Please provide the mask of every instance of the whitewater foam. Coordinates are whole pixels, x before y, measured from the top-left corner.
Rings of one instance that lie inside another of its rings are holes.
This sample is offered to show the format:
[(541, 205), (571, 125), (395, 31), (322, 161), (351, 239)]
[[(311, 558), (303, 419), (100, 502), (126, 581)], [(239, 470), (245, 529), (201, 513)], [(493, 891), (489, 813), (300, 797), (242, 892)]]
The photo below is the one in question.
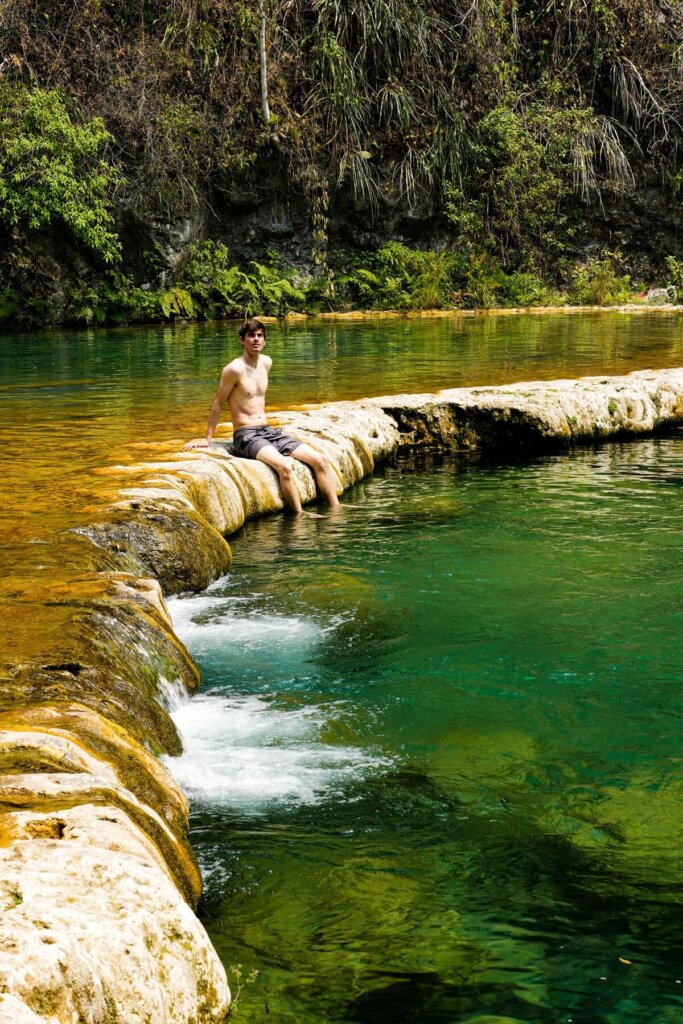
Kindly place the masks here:
[(214, 666), (225, 665), (226, 681), (239, 679), (241, 671), (253, 673), (255, 666), (272, 676), (271, 685), (278, 697), (226, 693), (222, 688), (184, 700), (166, 686), (165, 699), (183, 741), (183, 755), (164, 760), (192, 802), (258, 812), (274, 805), (314, 804), (338, 795), (351, 784), (387, 764), (387, 760), (354, 746), (323, 742), (323, 729), (346, 713), (342, 705), (312, 706), (282, 701), (282, 680), (289, 669), (297, 673), (325, 634), (338, 623), (338, 617), (322, 623), (311, 617), (274, 613), (268, 609), (272, 599), (260, 594), (229, 593), (236, 581), (226, 577), (200, 595), (169, 599), (168, 604), (175, 630), (194, 655)]
[(167, 602), (176, 633), (192, 652), (204, 654), (217, 647), (224, 649), (228, 642), (241, 657), (245, 652), (266, 650), (276, 643), (281, 651), (290, 648), (292, 657), (300, 657), (315, 645), (330, 626), (325, 626), (307, 617), (269, 612), (259, 596), (224, 596), (205, 594), (198, 597), (172, 598)]
[(230, 697), (214, 693), (196, 696), (173, 712), (172, 716), (181, 734), (184, 750), (180, 757), (163, 759), (190, 799), (203, 804), (229, 806), (236, 809), (263, 810), (274, 804), (313, 804), (337, 796), (350, 784), (387, 765), (387, 760), (352, 746), (339, 746), (321, 742), (321, 731), (333, 715), (315, 707), (282, 708), (275, 703), (258, 696)]

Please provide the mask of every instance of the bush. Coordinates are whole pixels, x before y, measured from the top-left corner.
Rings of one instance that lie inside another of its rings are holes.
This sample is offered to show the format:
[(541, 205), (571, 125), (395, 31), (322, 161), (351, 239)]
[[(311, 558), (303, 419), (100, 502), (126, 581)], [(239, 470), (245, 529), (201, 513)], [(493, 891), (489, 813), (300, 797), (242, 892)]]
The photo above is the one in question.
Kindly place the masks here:
[(293, 284), (293, 272), (285, 272), (275, 261), (266, 265), (251, 260), (249, 273), (232, 264), (228, 248), (222, 243), (206, 241), (190, 246), (186, 263), (179, 273), (177, 286), (190, 294), (200, 315), (207, 318), (253, 315), (258, 312), (267, 315), (283, 315), (291, 310), (304, 308), (306, 302), (306, 294)]
[(117, 271), (108, 271), (103, 278), (95, 282), (82, 284), (70, 290), (65, 320), (89, 326), (96, 326), (108, 323), (120, 324), (157, 321), (162, 319), (161, 295), (153, 290), (144, 290), (135, 286), (129, 277)]
[(525, 307), (541, 305), (548, 303), (551, 297), (548, 289), (539, 276), (531, 272), (519, 272), (509, 275), (501, 275), (500, 286), (500, 294), (503, 300), (502, 304), (511, 307)]
[(457, 254), (443, 250), (434, 251), (412, 249), (399, 241), (389, 241), (370, 259), (370, 266), (358, 266), (336, 279), (337, 302), (357, 308), (389, 310), (422, 310), (448, 308), (454, 304), (454, 290), (464, 271), (465, 259)]
[(102, 155), (111, 138), (99, 118), (81, 125), (73, 123), (60, 92), (0, 83), (0, 220), (8, 226), (22, 226), (36, 230), (61, 222), (73, 236), (106, 264), (119, 260), (121, 247), (108, 206), (113, 191), (119, 180), (118, 172)]
[(460, 234), (459, 243), (468, 253), (485, 253), (501, 261), (504, 267), (533, 272), (540, 267), (555, 274), (562, 269), (573, 229), (567, 216), (571, 195), (578, 193), (586, 204), (595, 198), (599, 203), (603, 186), (618, 191), (633, 186), (633, 175), (622, 141), (613, 120), (582, 106), (559, 106), (554, 98), (530, 101), (522, 94), (510, 93), (479, 120), (476, 130), (475, 162), (466, 186), (452, 184), (446, 188), (446, 215)]
[(484, 254), (472, 257), (468, 263), (465, 275), (463, 291), (459, 296), (460, 303), (471, 308), (512, 307), (524, 307), (540, 305), (552, 300), (556, 302), (557, 296), (551, 293), (537, 274), (530, 272), (517, 272), (507, 275), (494, 259)]
[(571, 302), (581, 305), (619, 305), (630, 301), (633, 297), (630, 275), (619, 274), (623, 259), (620, 253), (604, 250), (599, 257), (592, 258), (575, 270), (570, 294)]
[(666, 257), (666, 263), (669, 274), (668, 286), (673, 286), (676, 290), (677, 296), (683, 296), (683, 261), (678, 260), (672, 256)]
[(489, 308), (499, 304), (498, 295), (503, 274), (497, 266), (484, 254), (470, 259), (465, 276), (465, 285), (461, 298), (463, 305), (475, 308)]

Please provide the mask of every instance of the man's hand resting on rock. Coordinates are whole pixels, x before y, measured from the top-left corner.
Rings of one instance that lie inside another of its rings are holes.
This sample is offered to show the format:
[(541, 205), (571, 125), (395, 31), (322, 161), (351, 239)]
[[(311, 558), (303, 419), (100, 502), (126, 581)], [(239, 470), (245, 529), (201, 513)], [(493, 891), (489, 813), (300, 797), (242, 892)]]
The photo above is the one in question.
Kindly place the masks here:
[(184, 445), (183, 450), (189, 450), (197, 448), (206, 448), (210, 447), (211, 442), (204, 438), (200, 438), (190, 441)]

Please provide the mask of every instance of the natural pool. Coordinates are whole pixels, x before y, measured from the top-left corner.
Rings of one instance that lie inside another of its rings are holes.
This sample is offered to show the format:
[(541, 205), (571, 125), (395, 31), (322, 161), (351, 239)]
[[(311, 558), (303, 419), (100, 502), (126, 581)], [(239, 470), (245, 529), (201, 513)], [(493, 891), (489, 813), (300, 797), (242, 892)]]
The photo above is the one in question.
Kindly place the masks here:
[[(249, 524), (235, 541), (235, 570), (208, 594), (172, 603), (179, 627), (203, 667), (206, 694), (177, 712), (188, 743), (179, 771), (196, 797), (193, 830), (208, 882), (202, 915), (226, 963), (259, 968), (259, 979), (242, 992), (240, 1014), (248, 1021), (496, 1021), (666, 1022), (681, 1019), (681, 976), (672, 959), (682, 933), (677, 908), (681, 807), (678, 646), (680, 633), (679, 442), (671, 439), (599, 449), (521, 466), (465, 463), (427, 469), (386, 468), (347, 499), (359, 506), (334, 519), (270, 519)], [(12, 594), (17, 574), (50, 588), (47, 546), (56, 529), (90, 519), (120, 484), (111, 465), (169, 456), (186, 437), (201, 433), (219, 369), (235, 350), (234, 323), (7, 336), (0, 339), (0, 439), (4, 453), (0, 561), (4, 590)], [(658, 312), (297, 323), (272, 325), (268, 348), (276, 363), (269, 397), (272, 408), (373, 394), (683, 365), (683, 322), (678, 315)], [(43, 635), (28, 621), (27, 636)]]
[(224, 962), (261, 972), (240, 996), (240, 1018), (252, 1022), (343, 1022), (663, 1024), (682, 1017), (680, 865), (683, 777), (680, 744), (682, 586), (680, 514), (683, 440), (675, 437), (584, 450), (525, 463), (462, 461), (428, 467), (388, 466), (348, 495), (354, 507), (317, 518), (271, 518), (249, 523), (234, 540), (234, 570), (204, 594), (171, 601), (175, 625), (203, 670), (204, 694), (175, 711), (187, 752), (173, 767), (194, 799), (193, 834), (206, 879), (202, 916)]
[[(239, 351), (236, 322), (0, 335), (0, 448), (3, 454), (0, 512), (0, 533), (21, 542), (49, 537), (53, 530), (92, 520), (93, 510), (110, 501), (119, 482), (111, 474), (111, 467), (174, 454), (185, 440), (202, 434), (222, 366)], [(441, 388), (598, 374), (623, 374), (632, 370), (683, 366), (683, 317), (662, 310), (633, 314), (611, 313), (489, 315), (415, 319), (306, 320), (271, 324), (267, 350), (274, 360), (268, 399), (270, 409), (371, 395), (432, 391)], [(0, 572), (17, 559), (14, 550), (5, 558), (0, 550)]]

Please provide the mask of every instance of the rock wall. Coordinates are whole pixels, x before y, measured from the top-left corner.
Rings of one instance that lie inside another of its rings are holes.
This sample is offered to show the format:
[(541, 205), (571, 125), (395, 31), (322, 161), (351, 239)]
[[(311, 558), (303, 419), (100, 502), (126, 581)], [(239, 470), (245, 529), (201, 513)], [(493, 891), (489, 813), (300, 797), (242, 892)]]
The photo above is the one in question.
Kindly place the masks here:
[[(136, 230), (122, 224), (126, 267), (140, 281), (149, 279), (149, 268), (141, 264), (140, 253), (155, 249), (164, 255), (165, 265), (170, 271), (178, 261), (188, 243), (210, 237), (225, 242), (236, 262), (246, 267), (252, 259), (263, 263), (273, 250), (278, 253), (284, 265), (308, 276), (318, 271), (313, 258), (314, 243), (310, 204), (299, 185), (259, 162), (258, 174), (245, 184), (211, 193), (208, 203), (215, 216), (208, 221), (199, 202), (189, 215), (181, 214), (166, 222), (138, 222)], [(665, 276), (664, 255), (682, 256), (683, 221), (678, 207), (658, 182), (640, 180), (631, 194), (603, 192), (603, 202), (591, 208), (582, 205), (573, 211), (578, 221), (571, 254), (579, 262), (601, 254), (604, 248), (622, 252), (625, 270), (638, 282), (658, 282)], [(376, 206), (371, 206), (361, 197), (355, 197), (348, 186), (334, 189), (329, 210), (328, 251), (356, 255), (375, 251), (388, 241), (395, 240), (424, 249), (459, 248), (462, 243), (460, 232), (444, 216), (439, 198), (434, 194), (422, 193), (411, 204), (400, 190), (392, 189), (379, 193)], [(379, 168), (380, 177), (391, 181), (391, 167)]]
[[(36, 567), (34, 555), (18, 548), (16, 574), (6, 584), (0, 612), (6, 625), (5, 658), (0, 670), (0, 795), (4, 805), (0, 828), (0, 1022), (199, 1024), (223, 1021), (230, 1000), (225, 973), (194, 911), (202, 880), (188, 840), (188, 801), (155, 755), (180, 753), (181, 744), (164, 702), (176, 690), (192, 691), (199, 681), (195, 665), (173, 632), (163, 594), (204, 587), (230, 568), (230, 550), (225, 538), (248, 518), (283, 508), (275, 474), (262, 464), (232, 457), (225, 425), (213, 447), (117, 471), (122, 483), (115, 502), (90, 526), (57, 538)], [(270, 419), (327, 455), (342, 492), (401, 447), (534, 449), (651, 432), (683, 424), (683, 369), (602, 378), (444, 391), (436, 395), (403, 395), (330, 405), (302, 413), (282, 413)], [(296, 478), (304, 503), (316, 498), (312, 472), (297, 462)]]

